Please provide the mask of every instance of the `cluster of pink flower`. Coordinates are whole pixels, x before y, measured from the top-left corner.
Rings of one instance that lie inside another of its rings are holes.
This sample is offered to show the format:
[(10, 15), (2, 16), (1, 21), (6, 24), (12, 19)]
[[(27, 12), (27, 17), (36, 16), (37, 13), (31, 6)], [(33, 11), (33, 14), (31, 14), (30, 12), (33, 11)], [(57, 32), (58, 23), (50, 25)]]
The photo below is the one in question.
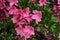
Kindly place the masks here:
[[(0, 16), (1, 14), (0, 19), (3, 23), (7, 24), (6, 21), (6, 17), (10, 16), (9, 15), (8, 11), (10, 11), (6, 8), (9, 6), (10, 7), (14, 5), (16, 5), (17, 7), (18, 0), (12, 0), (14, 1), (10, 0), (0, 0)], [(5, 3), (9, 2), (11, 4), (8, 5)]]
[(31, 22), (33, 20), (31, 19), (36, 19), (36, 21), (37, 25), (39, 21), (40, 23), (42, 16), (42, 15), (41, 11), (33, 10), (33, 14), (31, 13), (30, 12), (29, 7), (28, 7), (24, 9), (14, 9), (16, 8), (10, 9), (9, 14), (13, 14), (13, 18), (12, 19), (13, 23), (16, 23), (18, 25), (23, 24), (27, 24)]
[[(37, 10), (34, 10), (31, 12), (29, 7), (27, 7), (23, 9), (22, 8), (20, 9), (16, 8), (20, 5), (18, 5), (18, 0), (0, 0), (0, 20), (1, 20), (6, 23), (6, 21), (5, 20), (7, 16), (8, 18), (11, 14), (13, 17), (11, 19), (13, 23), (17, 25), (18, 27), (15, 28), (15, 29), (17, 33), (17, 35), (21, 35), (20, 36), (25, 38), (25, 40), (28, 38), (31, 38), (29, 37), (35, 34), (34, 31), (34, 27), (30, 26), (30, 21), (31, 23), (34, 19), (37, 25), (41, 20), (42, 18), (42, 12)], [(54, 12), (54, 16), (58, 17), (57, 18), (57, 21), (60, 22), (60, 13), (59, 15), (60, 11), (60, 0), (56, 0), (58, 1), (58, 4), (53, 3), (55, 4), (53, 4), (53, 8), (52, 8)], [(37, 2), (39, 3), (38, 6), (43, 6), (47, 4), (47, 0), (31, 0), (29, 1), (34, 3)], [(47, 34), (46, 38), (48, 38), (48, 40), (51, 39), (50, 35)], [(40, 31), (40, 26), (38, 26), (37, 29), (37, 31)], [(46, 23), (45, 27), (48, 28), (48, 25)], [(10, 5), (5, 4), (8, 3)], [(59, 37), (60, 37), (60, 36), (59, 35)]]
[(32, 35), (34, 35), (34, 28), (31, 26), (25, 26), (25, 28), (21, 26), (24, 24), (27, 25), (34, 19), (36, 20), (36, 24), (38, 24), (39, 21), (40, 23), (42, 16), (42, 12), (41, 11), (33, 10), (33, 14), (31, 13), (30, 12), (29, 7), (28, 7), (24, 9), (16, 9), (15, 7), (11, 7), (13, 8), (9, 10), (9, 14), (12, 15), (13, 15), (12, 21), (14, 21), (12, 22), (16, 24), (17, 25), (21, 25), (16, 28), (16, 32), (21, 36), (26, 37), (24, 38), (28, 38)]
[[(34, 35), (34, 28), (31, 26), (25, 26), (25, 28), (21, 26), (24, 24), (26, 25), (30, 24), (30, 23), (34, 18), (36, 20), (36, 24), (38, 24), (39, 21), (40, 23), (42, 16), (42, 12), (41, 11), (33, 10), (33, 14), (31, 13), (30, 12), (29, 7), (28, 7), (24, 9), (21, 9), (11, 10), (10, 9), (11, 13), (10, 12), (8, 13), (13, 14), (13, 18), (12, 19), (13, 23), (17, 24), (15, 25), (21, 25), (17, 27), (16, 30), (18, 34), (21, 34), (19, 35), (26, 37), (24, 38), (28, 38), (32, 35)], [(21, 27), (23, 28), (20, 28)]]
[[(30, 13), (30, 10), (29, 10), (30, 8), (29, 7), (26, 7), (25, 9), (18, 9), (18, 8), (16, 8), (15, 6), (18, 6), (18, 0), (0, 0), (0, 9), (3, 10), (6, 15), (7, 16), (13, 15), (13, 18), (11, 19), (13, 23), (14, 23), (19, 26), (15, 29), (18, 35), (20, 35), (21, 37), (24, 37), (25, 39), (26, 40), (26, 38), (29, 38), (31, 35), (34, 35), (34, 28), (31, 26), (27, 25), (30, 24), (30, 23), (32, 20), (36, 20), (36, 24), (38, 24), (38, 22), (40, 22), (42, 17), (42, 12), (37, 10), (33, 10), (33, 12), (32, 13)], [(43, 1), (41, 0), (39, 2), (41, 6), (45, 5), (45, 3), (46, 1), (43, 0)], [(9, 5), (7, 5), (4, 3), (9, 2)], [(31, 0), (32, 1), (35, 2), (36, 0)], [(24, 28), (22, 25), (25, 24)], [(14, 5), (16, 5), (14, 6)], [(3, 14), (3, 13), (2, 14)], [(0, 16), (1, 17), (1, 16)], [(1, 19), (1, 18), (0, 18)]]
[(20, 36), (25, 38), (25, 39), (26, 40), (26, 38), (29, 38), (31, 37), (29, 36), (34, 35), (34, 28), (31, 26), (25, 26), (25, 28), (20, 25), (18, 25), (20, 26), (15, 29), (16, 30), (18, 34), (16, 35), (20, 35)]
[(17, 5), (18, 1), (19, 0), (12, 0), (14, 1), (10, 0), (0, 0), (0, 8), (2, 9), (6, 7), (6, 4), (4, 3), (9, 2), (10, 3), (9, 6)]
[[(39, 0), (39, 4), (37, 5), (42, 6), (47, 4), (47, 1), (45, 0)], [(31, 2), (36, 2), (38, 0), (31, 0)]]
[(60, 23), (60, 11), (59, 13), (60, 9), (60, 1), (58, 0), (58, 4), (53, 3), (55, 4), (53, 4), (53, 8), (52, 8), (54, 12), (54, 16), (58, 18), (56, 18), (58, 23), (59, 21)]

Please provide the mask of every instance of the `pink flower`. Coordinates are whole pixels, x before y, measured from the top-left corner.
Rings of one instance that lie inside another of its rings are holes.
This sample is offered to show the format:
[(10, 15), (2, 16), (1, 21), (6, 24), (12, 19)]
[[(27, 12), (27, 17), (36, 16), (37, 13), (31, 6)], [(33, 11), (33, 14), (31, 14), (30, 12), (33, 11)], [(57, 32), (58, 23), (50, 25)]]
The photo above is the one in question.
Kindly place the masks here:
[(16, 12), (17, 10), (15, 6), (8, 6), (6, 9), (10, 12), (7, 14), (11, 15), (14, 14), (15, 10)]
[(47, 40), (52, 40), (53, 36), (54, 38), (53, 34), (46, 34), (46, 36)]
[[(24, 9), (17, 9), (13, 7), (10, 9), (10, 14), (14, 13), (13, 14), (13, 18), (12, 19), (13, 23), (16, 23), (18, 25), (23, 24), (27, 24), (27, 21), (29, 24), (32, 20), (32, 14), (30, 14), (30, 12), (29, 7), (28, 7)], [(16, 10), (16, 11), (15, 12), (15, 10)]]
[(60, 5), (60, 0), (58, 0), (58, 4)]
[(33, 10), (34, 15), (33, 13), (32, 18), (33, 19), (37, 20), (36, 21), (36, 23), (37, 25), (39, 21), (40, 23), (42, 16), (42, 12), (41, 11)]
[(32, 2), (36, 2), (36, 0), (29, 0)]
[(2, 9), (6, 7), (5, 2), (4, 0), (0, 0), (0, 8)]
[(25, 38), (30, 38), (31, 35), (34, 35), (34, 28), (31, 26), (25, 26), (24, 33)]
[(21, 16), (22, 12), (21, 14), (22, 10), (20, 9), (16, 10), (13, 14), (13, 18), (12, 19), (13, 23), (17, 23), (16, 24), (23, 18)]
[(28, 16), (29, 16), (30, 11), (28, 6), (27, 8), (23, 9), (23, 14), (22, 12), (23, 16), (22, 14), (23, 18), (24, 18)]
[(15, 29), (18, 35), (22, 36), (20, 37), (30, 38), (30, 36), (34, 35), (34, 28), (31, 26), (25, 26), (25, 27), (24, 29), (21, 25)]
[(57, 22), (60, 22), (60, 17), (58, 17), (57, 20)]
[(30, 14), (25, 18), (28, 22), (29, 24), (32, 20), (32, 14)]
[(21, 18), (20, 14), (21, 10), (16, 10), (13, 15), (12, 21), (14, 21), (12, 22), (17, 24)]
[(27, 21), (24, 19), (23, 19), (19, 21), (18, 20), (17, 25), (27, 24)]
[(59, 11), (60, 9), (60, 5), (56, 7), (58, 8)]
[(11, 19), (13, 23), (17, 23), (18, 21), (17, 17), (18, 18), (16, 15), (15, 17), (14, 17)]
[(10, 7), (11, 6), (18, 3), (18, 0), (6, 0), (10, 3)]
[(41, 6), (46, 5), (47, 1), (45, 0), (39, 0), (39, 4), (37, 5)]
[(23, 9), (22, 17), (26, 19), (29, 23), (32, 21), (32, 14), (30, 14), (30, 11), (28, 6), (27, 8)]
[(15, 29), (17, 33), (17, 35), (20, 35), (21, 37), (24, 36), (24, 27), (23, 29), (22, 25), (18, 25), (20, 26), (16, 28)]
[(54, 12), (54, 16), (57, 17), (59, 14), (56, 12)]
[(56, 11), (57, 7), (55, 4), (52, 9), (54, 11)]

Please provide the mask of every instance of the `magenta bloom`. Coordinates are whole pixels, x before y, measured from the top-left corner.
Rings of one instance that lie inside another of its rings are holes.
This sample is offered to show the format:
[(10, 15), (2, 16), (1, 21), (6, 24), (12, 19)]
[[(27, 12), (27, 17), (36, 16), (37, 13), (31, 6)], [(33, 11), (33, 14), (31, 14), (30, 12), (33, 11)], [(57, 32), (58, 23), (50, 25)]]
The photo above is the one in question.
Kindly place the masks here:
[(32, 20), (32, 14), (29, 15), (25, 18), (28, 22), (29, 24)]
[(47, 1), (45, 0), (39, 0), (39, 4), (37, 5), (41, 6), (46, 5)]
[(12, 19), (13, 23), (16, 23), (17, 25), (22, 24), (27, 24), (27, 21), (29, 24), (32, 20), (32, 14), (30, 14), (30, 12), (29, 7), (28, 7), (24, 9), (16, 9), (16, 10), (15, 12), (15, 8), (11, 7), (13, 8), (10, 10), (10, 14), (14, 13), (13, 14), (13, 18)]
[(22, 16), (23, 18), (28, 17), (30, 12), (29, 7), (28, 7), (24, 9), (23, 8)]
[(34, 35), (34, 28), (31, 26), (25, 26), (25, 28), (20, 25), (20, 26), (15, 29), (18, 35), (20, 35), (22, 37), (26, 38), (30, 38), (30, 36)]
[(15, 28), (15, 29), (17, 33), (17, 35), (25, 36), (24, 35), (24, 29), (20, 24), (19, 27)]
[(9, 11), (8, 14), (10, 15), (15, 14), (13, 13), (17, 10), (15, 6), (7, 6), (7, 8), (5, 8)]
[(52, 40), (53, 36), (54, 38), (53, 34), (46, 34), (46, 36), (47, 40)]
[(55, 11), (56, 11), (57, 7), (58, 6), (54, 5), (53, 6), (52, 10)]
[(18, 3), (18, 0), (7, 0), (10, 4), (10, 6), (15, 5)]
[(30, 11), (28, 6), (27, 8), (23, 9), (23, 13), (22, 17), (28, 21), (29, 24), (32, 20), (32, 14), (30, 14)]
[(31, 35), (34, 35), (34, 28), (31, 26), (25, 26), (24, 33), (25, 38), (30, 38)]
[(40, 23), (42, 16), (42, 12), (41, 11), (33, 10), (33, 14), (34, 13), (32, 17), (32, 19), (35, 19), (36, 20), (36, 24), (38, 24), (39, 21)]
[(18, 23), (17, 21), (17, 25), (23, 24), (27, 24), (27, 21), (24, 19), (20, 20)]
[(4, 0), (0, 0), (0, 9), (2, 9), (6, 7), (5, 2)]
[(58, 4), (60, 5), (60, 0), (58, 0)]
[(57, 20), (57, 22), (60, 22), (60, 17), (58, 17)]
[(12, 23), (17, 23), (18, 21), (18, 16), (13, 16), (13, 18), (11, 20), (14, 22)]
[(60, 5), (56, 7), (58, 8), (59, 11), (60, 9)]

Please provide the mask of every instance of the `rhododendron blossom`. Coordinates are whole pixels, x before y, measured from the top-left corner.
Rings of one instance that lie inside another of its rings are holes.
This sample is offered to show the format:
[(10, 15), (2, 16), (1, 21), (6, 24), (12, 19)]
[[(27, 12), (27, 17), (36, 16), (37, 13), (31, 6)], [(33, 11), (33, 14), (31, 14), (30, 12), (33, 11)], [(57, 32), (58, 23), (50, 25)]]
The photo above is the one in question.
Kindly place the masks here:
[[(17, 40), (15, 39), (19, 40), (23, 39), (21, 40), (36, 40), (34, 39), (39, 40), (54, 40), (56, 37), (54, 39), (53, 35), (54, 33), (55, 36), (56, 33), (54, 32), (59, 32), (60, 30), (59, 29), (60, 23), (57, 22), (60, 22), (60, 0), (0, 0), (0, 35), (1, 33), (0, 39), (3, 40)], [(57, 35), (60, 40), (60, 32), (59, 35)], [(54, 30), (57, 28), (59, 30)], [(6, 38), (4, 37), (9, 36)], [(52, 33), (53, 33), (53, 34), (49, 34)], [(59, 27), (56, 27), (57, 26)]]
[(60, 22), (60, 17), (58, 17), (57, 20), (57, 22)]
[(21, 25), (19, 24), (23, 25), (21, 24), (27, 24), (27, 21), (24, 19), (20, 20), (18, 23), (17, 21), (17, 25)]
[(41, 6), (46, 5), (47, 1), (45, 0), (39, 0), (39, 4), (37, 5)]
[(53, 9), (55, 12), (57, 8), (56, 4), (55, 6), (54, 4), (52, 9)]
[(24, 35), (24, 29), (20, 24), (19, 27), (15, 28), (15, 29), (17, 33), (17, 35), (25, 36)]
[(31, 35), (34, 35), (34, 28), (31, 26), (25, 26), (24, 33), (25, 38), (30, 38)]
[(29, 16), (30, 11), (28, 6), (27, 8), (23, 9), (23, 11), (22, 15), (23, 13), (22, 17), (24, 18), (28, 16)]
[(32, 14), (29, 15), (29, 16), (25, 18), (28, 22), (29, 24), (32, 20)]
[(11, 6), (18, 3), (18, 0), (6, 0), (10, 3), (10, 7)]
[(7, 8), (5, 8), (9, 11), (8, 14), (10, 15), (15, 14), (13, 13), (17, 10), (15, 6), (7, 6)]
[(36, 24), (38, 24), (39, 21), (40, 23), (42, 16), (42, 12), (37, 10), (33, 10), (33, 14), (32, 19), (35, 19), (36, 20)]
[(21, 36), (26, 38), (30, 38), (30, 36), (34, 35), (34, 28), (31, 26), (25, 26), (25, 28), (20, 25), (20, 26), (15, 29), (19, 36), (20, 34)]
[(59, 5), (60, 5), (60, 0), (57, 0)]
[(15, 16), (11, 19), (13, 22), (13, 23), (17, 23), (18, 21), (17, 17), (18, 18), (19, 17)]
[(60, 10), (60, 5), (56, 7), (58, 8), (56, 9)]
[[(27, 8), (23, 9), (19, 9), (14, 12), (12, 20), (14, 24), (15, 22), (17, 25), (22, 24), (26, 24), (28, 22), (29, 24), (32, 20), (32, 14), (30, 14), (30, 11), (28, 6)], [(11, 10), (13, 13), (14, 10), (15, 9)], [(24, 21), (23, 22), (23, 20), (24, 20)]]
[(0, 0), (0, 8), (2, 9), (6, 7), (4, 0)]

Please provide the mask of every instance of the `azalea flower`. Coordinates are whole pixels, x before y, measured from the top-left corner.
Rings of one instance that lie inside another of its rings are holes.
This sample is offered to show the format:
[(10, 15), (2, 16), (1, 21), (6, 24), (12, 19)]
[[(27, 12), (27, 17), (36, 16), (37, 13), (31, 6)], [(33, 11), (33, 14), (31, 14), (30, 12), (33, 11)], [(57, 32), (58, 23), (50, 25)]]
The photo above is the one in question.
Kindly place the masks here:
[(37, 5), (41, 6), (46, 5), (47, 1), (45, 0), (39, 0), (39, 4)]
[(19, 21), (18, 20), (17, 25), (28, 24), (26, 20), (24, 19), (23, 19)]
[(58, 17), (57, 20), (57, 22), (60, 22), (60, 17)]
[(0, 0), (0, 9), (2, 9), (6, 7), (4, 0)]
[(23, 18), (24, 18), (28, 16), (29, 16), (30, 11), (28, 6), (27, 8), (23, 9), (23, 14), (22, 12), (23, 16), (22, 14)]
[(7, 0), (10, 4), (10, 6), (12, 6), (18, 3), (18, 0)]
[(32, 20), (32, 14), (30, 14), (25, 18), (28, 22), (29, 24)]
[(28, 6), (27, 8), (23, 9), (18, 9), (15, 11), (14, 12), (15, 8), (13, 8), (10, 10), (10, 14), (14, 13), (13, 14), (13, 18), (12, 19), (13, 23), (16, 23), (17, 25), (22, 24), (27, 24), (27, 21), (29, 24), (32, 20), (32, 14), (30, 14), (30, 11)]
[(46, 36), (47, 40), (53, 40), (51, 39), (55, 36), (52, 36), (55, 34), (48, 34), (47, 32)]
[(60, 5), (56, 7), (58, 8), (56, 9), (60, 10)]
[(36, 23), (37, 25), (39, 21), (40, 23), (42, 16), (42, 12), (37, 10), (33, 10), (32, 20), (33, 19), (37, 20), (36, 21)]
[(59, 5), (60, 5), (60, 0), (57, 0)]
[(58, 6), (54, 5), (53, 6), (52, 10), (55, 11), (56, 11), (57, 7)]
[(31, 26), (25, 26), (24, 33), (25, 38), (30, 38), (31, 35), (34, 35), (34, 28)]
[(31, 26), (25, 26), (25, 28), (20, 25), (20, 26), (15, 29), (18, 35), (21, 35), (19, 36), (26, 38), (24, 39), (30, 38), (30, 36), (34, 35), (34, 28)]
[(10, 15), (14, 14), (14, 12), (18, 9), (14, 6), (8, 6), (5, 8), (9, 11), (8, 14)]

